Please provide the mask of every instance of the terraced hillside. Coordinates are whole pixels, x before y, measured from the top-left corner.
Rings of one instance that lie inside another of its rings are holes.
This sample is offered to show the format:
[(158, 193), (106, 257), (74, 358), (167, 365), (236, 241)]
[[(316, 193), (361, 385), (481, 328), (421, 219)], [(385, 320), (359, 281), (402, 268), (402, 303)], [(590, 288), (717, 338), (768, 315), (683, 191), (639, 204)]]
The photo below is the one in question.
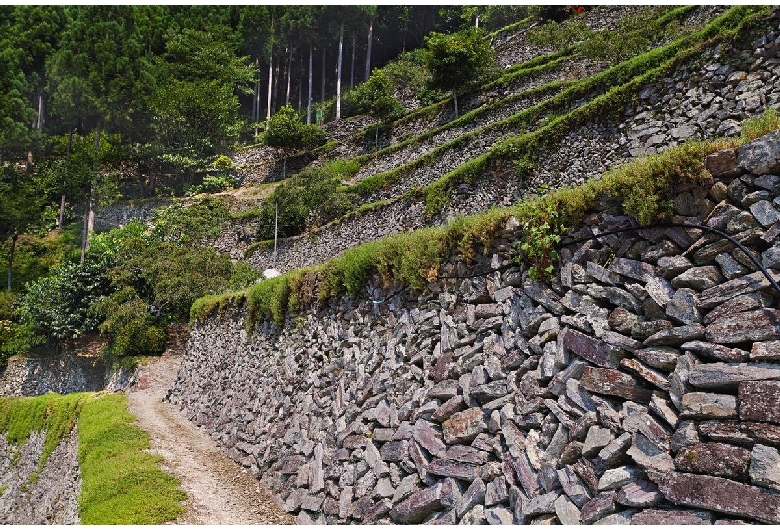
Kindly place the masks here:
[[(739, 121), (777, 104), (774, 56), (776, 23), (767, 9), (701, 6), (660, 9), (642, 19), (642, 25), (650, 21), (657, 38), (631, 57), (614, 56), (596, 57), (592, 39), (555, 49), (528, 44), (528, 27), (515, 30), (510, 38), (493, 36), (501, 65), (514, 56), (529, 59), (507, 67), (501, 77), (474, 93), (459, 98), (460, 117), (455, 117), (451, 100), (411, 111), (394, 123), (382, 127), (376, 151), (373, 125), (366, 116), (327, 125), (340, 139), (318, 154), (313, 167), (337, 158), (355, 161), (359, 169), (343, 182), (341, 191), (355, 197), (356, 210), (339, 219), (317, 218), (306, 233), (279, 242), (277, 268), (285, 270), (318, 263), (360, 243), (403, 231), (445, 223), (460, 215), (482, 211), (496, 205), (509, 205), (527, 193), (581, 183), (629, 160), (687, 140), (739, 134)], [(587, 13), (586, 23), (593, 28), (621, 27), (601, 39), (616, 39), (648, 28), (630, 25), (638, 10), (603, 6)], [(268, 178), (274, 152), (266, 147), (253, 147), (235, 154), (234, 161), (243, 175), (259, 181)], [(246, 256), (255, 268), (266, 269), (272, 261), (272, 245), (262, 244), (251, 247)]]

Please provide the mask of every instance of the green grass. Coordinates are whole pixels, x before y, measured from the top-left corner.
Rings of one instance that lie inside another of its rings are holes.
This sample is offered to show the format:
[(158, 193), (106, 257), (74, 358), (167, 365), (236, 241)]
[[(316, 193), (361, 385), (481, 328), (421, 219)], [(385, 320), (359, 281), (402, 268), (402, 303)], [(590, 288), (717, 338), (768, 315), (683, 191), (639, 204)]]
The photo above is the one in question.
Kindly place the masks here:
[(79, 459), (82, 475), (82, 489), (79, 501), (79, 512), (82, 524), (159, 524), (176, 519), (184, 510), (181, 503), (187, 496), (179, 487), (179, 481), (162, 471), (158, 465), (162, 457), (145, 452), (149, 447), (149, 435), (132, 424), (134, 418), (127, 410), (127, 399), (123, 394), (117, 393), (90, 400), (84, 404), (78, 423), (79, 433)]
[[(24, 444), (33, 432), (46, 431), (44, 447), (37, 471), (30, 476), (30, 483), (36, 479), (54, 449), (78, 426), (78, 456), (82, 479), (82, 488), (79, 500), (79, 512), (82, 524), (159, 524), (173, 520), (184, 511), (181, 502), (187, 496), (179, 487), (178, 480), (164, 473), (157, 465), (163, 458), (143, 451), (149, 448), (149, 436), (131, 422), (135, 419), (127, 410), (127, 400), (123, 394), (102, 395), (91, 393), (80, 393), (64, 395), (50, 393), (42, 396), (18, 398), (0, 398), (0, 433), (4, 433), (8, 442), (18, 447)], [(0, 495), (6, 488), (0, 487)]]
[(8, 488), (8, 486), (0, 486), (0, 497)]
[(52, 393), (37, 397), (7, 398), (0, 398), (0, 433), (5, 433), (7, 442), (18, 447), (22, 446), (29, 438), (33, 432), (46, 431), (44, 446), (37, 470), (43, 469), (49, 456), (59, 444), (72, 430), (75, 426), (82, 407), (89, 394), (71, 394), (64, 396)]

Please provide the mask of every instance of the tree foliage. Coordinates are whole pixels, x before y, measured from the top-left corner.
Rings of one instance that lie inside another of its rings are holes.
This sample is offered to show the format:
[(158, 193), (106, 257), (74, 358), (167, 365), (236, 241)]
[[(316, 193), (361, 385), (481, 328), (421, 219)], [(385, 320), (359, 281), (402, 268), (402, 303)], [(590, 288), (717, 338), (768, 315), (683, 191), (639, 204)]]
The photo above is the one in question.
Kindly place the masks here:
[(496, 65), (495, 54), (481, 31), (473, 28), (469, 28), (453, 34), (432, 33), (425, 38), (426, 45), (425, 62), (431, 74), (430, 86), (435, 89), (439, 89), (451, 91), (460, 91), (479, 85), (493, 71)]
[(265, 143), (270, 146), (279, 147), (290, 150), (301, 149), (312, 149), (324, 143), (326, 134), (319, 126), (303, 124), (293, 106), (287, 105), (274, 114), (268, 124), (268, 128), (265, 134)]

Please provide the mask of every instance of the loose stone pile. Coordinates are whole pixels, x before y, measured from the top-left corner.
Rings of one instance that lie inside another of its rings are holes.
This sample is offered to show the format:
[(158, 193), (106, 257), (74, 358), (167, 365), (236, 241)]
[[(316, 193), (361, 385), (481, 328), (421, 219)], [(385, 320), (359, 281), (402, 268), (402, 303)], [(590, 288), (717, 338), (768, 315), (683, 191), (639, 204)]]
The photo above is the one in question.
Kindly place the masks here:
[[(282, 332), (266, 321), (247, 335), (241, 310), (208, 319), (194, 329), (176, 384), (168, 396), (226, 447), (228, 454), (260, 476), (301, 523), (478, 523), (507, 524), (583, 523), (654, 524), (780, 522), (780, 312), (775, 308), (780, 295), (742, 250), (706, 229), (668, 225), (609, 234), (636, 224), (621, 213), (619, 200), (603, 198), (570, 238), (578, 243), (562, 249), (563, 263), (552, 283), (535, 282), (512, 260), (514, 244), (521, 236), (518, 224), (510, 218), (492, 253), (470, 264), (456, 260), (443, 267), (442, 276), (426, 295), (398, 294), (387, 299), (369, 284), (367, 298), (341, 301), (289, 320)], [(776, 277), (780, 260), (780, 133), (773, 133), (740, 148), (713, 153), (705, 162), (714, 179), (703, 186), (679, 185), (674, 203), (674, 223), (698, 224), (727, 233), (744, 245)]]

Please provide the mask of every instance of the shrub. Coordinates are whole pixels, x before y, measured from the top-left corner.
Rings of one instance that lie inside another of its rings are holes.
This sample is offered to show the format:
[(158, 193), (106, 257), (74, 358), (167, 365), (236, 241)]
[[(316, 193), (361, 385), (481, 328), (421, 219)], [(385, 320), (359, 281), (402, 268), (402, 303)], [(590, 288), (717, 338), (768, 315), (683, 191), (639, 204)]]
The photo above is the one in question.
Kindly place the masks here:
[(368, 114), (379, 120), (391, 120), (403, 114), (403, 108), (394, 96), (394, 90), (390, 79), (382, 70), (374, 71), (366, 82), (359, 85), (347, 94), (343, 101), (345, 117), (362, 114)]
[(224, 155), (220, 155), (214, 160), (213, 165), (215, 169), (220, 170), (230, 170), (233, 166), (232, 160), (228, 156)]
[(139, 297), (134, 288), (128, 286), (119, 290), (97, 303), (95, 309), (97, 313), (105, 316), (105, 320), (99, 325), (100, 333), (108, 337), (108, 342), (101, 354), (108, 359), (115, 359), (122, 356), (143, 355), (155, 355), (164, 352), (167, 331), (165, 326), (158, 323), (156, 319), (151, 315), (149, 305)]
[(280, 109), (270, 118), (265, 136), (265, 143), (270, 146), (288, 149), (314, 149), (325, 142), (326, 134), (321, 128), (315, 125), (306, 125), (302, 123), (296, 111), (289, 104)]

